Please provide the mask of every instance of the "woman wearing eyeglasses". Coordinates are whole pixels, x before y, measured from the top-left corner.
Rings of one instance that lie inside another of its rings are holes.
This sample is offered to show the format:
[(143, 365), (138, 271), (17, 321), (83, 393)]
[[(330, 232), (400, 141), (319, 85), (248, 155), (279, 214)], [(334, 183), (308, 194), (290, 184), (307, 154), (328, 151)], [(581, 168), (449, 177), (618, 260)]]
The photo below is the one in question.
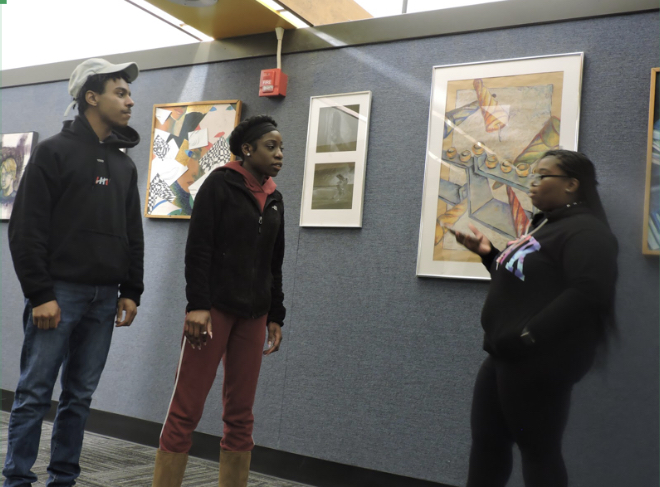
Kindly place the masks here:
[(563, 487), (569, 485), (561, 451), (562, 435), (567, 422), (572, 388), (591, 368), (598, 348), (614, 328), (614, 302), (618, 245), (610, 229), (596, 187), (597, 183), (593, 163), (581, 153), (564, 150), (554, 150), (545, 153), (536, 167), (529, 193), (532, 202), (540, 211), (533, 219), (527, 233), (512, 242), (502, 251), (494, 248), (486, 237), (471, 224), (472, 235), (456, 232), (458, 242), (480, 255), (492, 278), (481, 319), (484, 335), (484, 348), (489, 355), (482, 365), (475, 383), (471, 416), (472, 441), (467, 487), (497, 487), (506, 485), (512, 469), (512, 449), (514, 442), (520, 448), (525, 485), (529, 487)]

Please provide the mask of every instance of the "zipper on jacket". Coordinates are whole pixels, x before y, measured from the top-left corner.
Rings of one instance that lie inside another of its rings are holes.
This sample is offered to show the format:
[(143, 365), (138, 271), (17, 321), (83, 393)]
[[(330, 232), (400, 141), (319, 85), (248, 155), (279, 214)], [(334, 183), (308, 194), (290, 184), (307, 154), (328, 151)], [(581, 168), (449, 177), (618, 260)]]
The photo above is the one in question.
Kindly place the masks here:
[(259, 225), (258, 229), (258, 233), (261, 234), (261, 230), (262, 226), (263, 218), (262, 216), (259, 216), (259, 220), (258, 221)]

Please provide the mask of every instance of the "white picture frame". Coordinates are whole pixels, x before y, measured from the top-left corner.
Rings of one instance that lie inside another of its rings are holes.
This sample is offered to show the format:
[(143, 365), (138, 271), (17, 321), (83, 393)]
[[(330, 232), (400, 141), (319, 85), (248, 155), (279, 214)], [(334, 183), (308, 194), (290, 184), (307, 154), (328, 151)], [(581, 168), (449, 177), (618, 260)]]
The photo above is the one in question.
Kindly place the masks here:
[(371, 101), (372, 95), (371, 91), (318, 96), (311, 97), (301, 206), (300, 227), (354, 227), (358, 228), (362, 227), (363, 208)]
[(539, 157), (547, 150), (559, 148), (577, 150), (583, 53), (564, 54), (433, 67), (433, 75), (416, 276), (476, 279), (491, 279), (480, 258), (460, 245), (445, 226), (469, 233), (468, 224), (472, 223), (490, 239), (498, 249), (522, 234), (534, 211), (528, 196), (529, 178)]

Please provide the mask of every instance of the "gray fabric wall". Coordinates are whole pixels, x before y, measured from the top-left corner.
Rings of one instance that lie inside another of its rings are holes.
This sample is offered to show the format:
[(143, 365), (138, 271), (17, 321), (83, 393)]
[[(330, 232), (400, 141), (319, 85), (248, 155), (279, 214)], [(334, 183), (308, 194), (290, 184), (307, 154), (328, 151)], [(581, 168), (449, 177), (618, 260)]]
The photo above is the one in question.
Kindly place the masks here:
[[(255, 440), (259, 445), (333, 461), (456, 485), (465, 485), (470, 439), (469, 416), (473, 380), (483, 358), (479, 314), (489, 284), (475, 281), (416, 278), (415, 270), (432, 66), (580, 51), (585, 51), (580, 146), (597, 164), (603, 200), (620, 243), (620, 275), (617, 302), (621, 338), (610, 354), (608, 369), (590, 374), (576, 389), (564, 447), (573, 486), (658, 485), (658, 259), (641, 255), (642, 223), (650, 69), (658, 64), (658, 13), (648, 13), (424, 39), (285, 56), (282, 67), (289, 76), (289, 95), (283, 100), (257, 98), (259, 70), (274, 66), (274, 59), (267, 58), (144, 72), (132, 88), (136, 105), (132, 122), (144, 141), (129, 153), (139, 169), (141, 197), (145, 196), (153, 103), (240, 99), (245, 103), (243, 116), (269, 112), (280, 122), (286, 148), (284, 169), (276, 181), (285, 197), (287, 244), (284, 273), (288, 313), (282, 351), (264, 361), (255, 411)], [(93, 403), (95, 409), (161, 422), (168, 406), (178, 353), (184, 305), (183, 253), (188, 222), (145, 219), (146, 251), (146, 290), (137, 320), (130, 329), (117, 329), (107, 367)], [(310, 95), (372, 90), (373, 100), (362, 229), (300, 229), (298, 223)], [(2, 132), (38, 131), (42, 139), (59, 130), (62, 113), (68, 102), (65, 82), (3, 89), (2, 94)], [(17, 383), (21, 339), (22, 296), (14, 274), (7, 245), (7, 224), (2, 222), (2, 388), (12, 390)], [(199, 430), (221, 435), (220, 380), (215, 381)], [(523, 485), (517, 472), (512, 486)]]

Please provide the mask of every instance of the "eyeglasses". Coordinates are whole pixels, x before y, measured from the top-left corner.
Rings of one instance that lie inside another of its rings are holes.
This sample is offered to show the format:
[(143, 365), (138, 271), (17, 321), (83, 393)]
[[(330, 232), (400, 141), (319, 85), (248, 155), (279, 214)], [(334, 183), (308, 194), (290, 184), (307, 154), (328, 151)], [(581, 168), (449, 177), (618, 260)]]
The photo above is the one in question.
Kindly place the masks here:
[(540, 183), (543, 179), (548, 178), (571, 178), (571, 176), (565, 175), (542, 174), (535, 173), (530, 176), (530, 177), (532, 184), (536, 184)]

